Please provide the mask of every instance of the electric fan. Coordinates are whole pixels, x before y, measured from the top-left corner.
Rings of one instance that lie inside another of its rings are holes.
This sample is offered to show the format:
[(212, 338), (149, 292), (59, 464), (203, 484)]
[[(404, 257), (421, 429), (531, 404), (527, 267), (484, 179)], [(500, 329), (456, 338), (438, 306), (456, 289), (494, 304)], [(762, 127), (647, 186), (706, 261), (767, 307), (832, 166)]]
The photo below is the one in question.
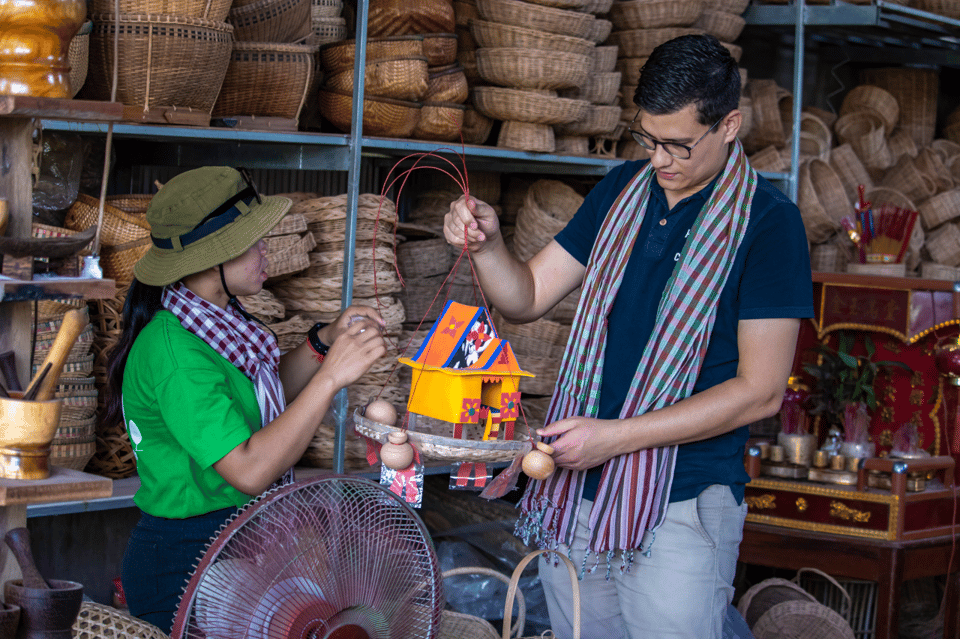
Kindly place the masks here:
[(173, 639), (432, 639), (437, 636), (444, 600), (438, 559), (423, 523), (405, 502), (373, 481), (339, 476), (327, 476), (286, 485), (250, 504), (228, 524), (212, 542), (187, 585), (173, 624)]

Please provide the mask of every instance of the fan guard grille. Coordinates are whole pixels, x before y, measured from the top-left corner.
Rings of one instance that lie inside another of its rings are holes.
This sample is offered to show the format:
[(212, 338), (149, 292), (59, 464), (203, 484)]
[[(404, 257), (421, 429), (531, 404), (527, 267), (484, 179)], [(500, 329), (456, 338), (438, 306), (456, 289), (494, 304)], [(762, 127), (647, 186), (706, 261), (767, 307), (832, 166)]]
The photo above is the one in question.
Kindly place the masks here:
[(172, 637), (188, 639), (395, 639), (432, 638), (437, 635), (444, 600), (438, 560), (425, 526), (408, 505), (375, 482), (356, 478), (328, 476), (287, 485), (248, 505), (213, 541), (187, 586), (175, 620)]

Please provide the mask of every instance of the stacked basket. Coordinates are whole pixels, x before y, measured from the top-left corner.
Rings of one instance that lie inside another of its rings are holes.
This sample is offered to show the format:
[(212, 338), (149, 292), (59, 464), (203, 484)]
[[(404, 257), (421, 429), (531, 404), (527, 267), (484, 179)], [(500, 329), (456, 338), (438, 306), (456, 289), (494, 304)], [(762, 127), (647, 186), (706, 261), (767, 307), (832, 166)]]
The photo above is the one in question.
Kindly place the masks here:
[(296, 213), (288, 213), (264, 238), (267, 247), (268, 267), (267, 273), (269, 278), (289, 277), (290, 275), (307, 269), (310, 264), (309, 253), (316, 247), (316, 242), (312, 233), (308, 232), (308, 227), (306, 219), (303, 215)]
[[(96, 416), (98, 392), (92, 376), (94, 355), (91, 351), (94, 338), (94, 327), (88, 323), (82, 331), (71, 349), (61, 372), (55, 396), (61, 398), (62, 406), (60, 422), (52, 442), (49, 460), (49, 464), (82, 471), (94, 454), (96, 446)], [(38, 304), (36, 323), (36, 339), (33, 357), (32, 375), (37, 374), (56, 336), (65, 313), (78, 306), (72, 302), (45, 301)]]
[(307, 44), (318, 46), (342, 40), (347, 37), (347, 27), (345, 18), (341, 16), (343, 5), (343, 0), (311, 0), (311, 32), (306, 41)]
[(311, 0), (235, 0), (226, 20), (236, 28), (228, 66), (212, 115), (221, 118), (235, 119), (245, 128), (267, 128), (279, 130), (296, 130), (314, 78), (316, 47), (310, 44), (299, 44), (311, 35)]
[(115, 13), (115, 0), (90, 0), (89, 11), (93, 25), (90, 40), (88, 76), (81, 96), (96, 100), (111, 100), (114, 77), (114, 60), (117, 53), (116, 86), (116, 101), (142, 108), (146, 112), (153, 108), (174, 108), (209, 115), (217, 98), (229, 63), (234, 27), (225, 21), (231, 4), (231, 0), (119, 0), (119, 13)]
[(550, 0), (539, 3), (522, 0), (476, 0), (479, 18), (471, 20), (471, 32), (478, 47), (475, 52), (478, 76), (491, 86), (473, 87), (473, 105), (484, 116), (501, 122), (497, 146), (528, 151), (551, 152), (556, 150), (554, 125), (570, 125), (583, 121), (591, 106), (589, 100), (557, 97), (557, 90), (582, 90), (594, 64), (593, 49), (608, 35), (610, 23), (589, 13), (586, 0)]

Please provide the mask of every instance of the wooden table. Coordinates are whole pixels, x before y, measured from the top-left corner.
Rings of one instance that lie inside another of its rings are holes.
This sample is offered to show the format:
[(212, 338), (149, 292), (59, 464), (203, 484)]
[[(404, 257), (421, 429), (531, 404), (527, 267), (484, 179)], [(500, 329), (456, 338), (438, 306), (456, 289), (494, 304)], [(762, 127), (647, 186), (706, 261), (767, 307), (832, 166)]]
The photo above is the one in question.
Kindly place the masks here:
[[(952, 537), (946, 536), (906, 541), (886, 541), (812, 532), (747, 522), (744, 527), (739, 559), (742, 563), (792, 570), (808, 567), (817, 568), (834, 576), (878, 582), (878, 594), (875, 639), (895, 639), (898, 634), (901, 583), (909, 580), (948, 574), (947, 564), (950, 560)], [(960, 639), (960, 621), (958, 617), (958, 601), (960, 597), (960, 559), (958, 546), (947, 583), (944, 639)]]

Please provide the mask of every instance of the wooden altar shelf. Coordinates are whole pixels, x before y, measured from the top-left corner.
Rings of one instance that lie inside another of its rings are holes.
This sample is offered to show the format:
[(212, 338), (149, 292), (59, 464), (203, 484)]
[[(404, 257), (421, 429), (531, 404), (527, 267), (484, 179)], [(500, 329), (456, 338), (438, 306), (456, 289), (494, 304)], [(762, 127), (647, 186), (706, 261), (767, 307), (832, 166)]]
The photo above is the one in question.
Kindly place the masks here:
[(27, 281), (14, 279), (7, 279), (0, 276), (0, 302), (25, 301), (72, 298), (81, 299), (110, 299), (115, 296), (116, 288), (114, 280), (62, 277)]

